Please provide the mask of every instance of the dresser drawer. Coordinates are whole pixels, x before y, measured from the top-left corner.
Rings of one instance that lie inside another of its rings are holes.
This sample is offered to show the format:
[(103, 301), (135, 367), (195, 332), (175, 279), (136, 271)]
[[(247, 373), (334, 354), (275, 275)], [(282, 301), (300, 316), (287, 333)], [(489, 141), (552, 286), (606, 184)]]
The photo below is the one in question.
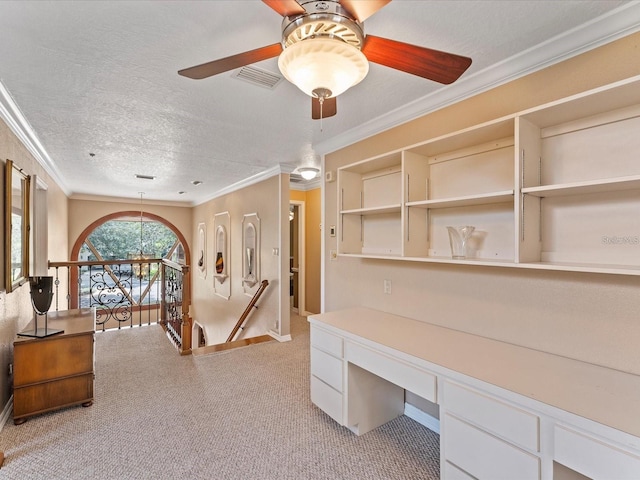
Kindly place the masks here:
[(354, 364), (426, 399), (437, 404), (436, 391), (437, 377), (429, 372), (423, 370), (397, 359), (356, 344), (348, 343), (346, 347), (346, 352), (345, 357), (349, 362)]
[(587, 435), (557, 424), (554, 428), (554, 460), (574, 470), (595, 480), (605, 479), (628, 480), (638, 480), (640, 476), (640, 457), (624, 451)]
[(496, 480), (540, 480), (540, 462), (539, 458), (515, 447), (453, 416), (445, 414), (443, 420), (442, 446), (445, 459), (476, 478)]
[(342, 358), (343, 356), (343, 339), (326, 331), (313, 326), (312, 325), (310, 335), (311, 341), (311, 345), (317, 347), (317, 348), (337, 357)]
[(328, 354), (312, 346), (310, 355), (311, 357), (311, 374), (317, 377), (339, 392), (343, 392), (343, 361)]
[(341, 425), (343, 424), (343, 397), (341, 393), (335, 390), (325, 383), (316, 377), (311, 376), (311, 398), (312, 402)]
[(14, 418), (40, 413), (47, 411), (64, 407), (92, 401), (93, 397), (94, 377), (92, 373), (83, 375), (65, 378), (57, 380), (45, 382), (23, 387), (18, 387), (14, 389), (14, 400), (13, 407)]
[(62, 335), (39, 341), (30, 341), (16, 342), (14, 348), (14, 383), (16, 387), (63, 377), (93, 372), (94, 366), (94, 339), (93, 334), (84, 334), (82, 335)]
[(529, 450), (539, 452), (539, 417), (533, 414), (478, 392), (447, 381), (444, 385), (444, 391), (442, 396), (443, 408), (472, 423), (511, 442)]

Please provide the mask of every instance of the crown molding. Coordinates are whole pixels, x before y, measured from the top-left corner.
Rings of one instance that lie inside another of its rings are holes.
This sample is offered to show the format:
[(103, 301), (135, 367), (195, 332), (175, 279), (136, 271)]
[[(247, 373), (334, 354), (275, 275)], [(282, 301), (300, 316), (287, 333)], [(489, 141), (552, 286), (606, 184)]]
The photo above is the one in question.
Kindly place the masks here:
[(0, 117), (6, 124), (49, 175), (58, 185), (67, 196), (70, 196), (70, 191), (63, 180), (55, 165), (38, 138), (35, 132), (13, 99), (5, 85), (0, 80)]
[(321, 176), (319, 176), (314, 179), (310, 181), (307, 181), (299, 183), (290, 183), (290, 190), (301, 191), (307, 191), (316, 189), (321, 187)]
[(285, 164), (279, 164), (275, 166), (257, 174), (235, 183), (224, 188), (192, 204), (194, 206), (200, 205), (212, 200), (250, 186), (281, 174), (290, 174), (297, 168), (295, 165)]
[(325, 155), (374, 135), (488, 90), (611, 42), (636, 32), (640, 31), (640, 1), (635, 0), (610, 12), (495, 64), (394, 110), (327, 140), (314, 145), (314, 150), (321, 155)]

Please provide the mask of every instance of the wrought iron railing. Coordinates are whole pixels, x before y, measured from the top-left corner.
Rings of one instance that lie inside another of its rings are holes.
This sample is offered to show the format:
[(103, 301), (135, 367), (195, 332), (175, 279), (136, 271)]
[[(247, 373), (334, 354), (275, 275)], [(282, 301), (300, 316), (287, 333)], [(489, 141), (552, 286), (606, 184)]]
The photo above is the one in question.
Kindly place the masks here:
[(162, 265), (162, 318), (161, 323), (182, 354), (187, 354), (191, 352), (191, 319), (189, 315), (190, 299), (190, 285), (189, 266), (180, 264), (167, 260), (163, 260)]
[(164, 259), (149, 259), (55, 262), (49, 262), (49, 267), (54, 277), (54, 294), (53, 305), (55, 310), (94, 307), (96, 311), (96, 330), (102, 330), (156, 324), (161, 324), (182, 354), (190, 353), (191, 349), (191, 321), (189, 316), (190, 296), (189, 267)]

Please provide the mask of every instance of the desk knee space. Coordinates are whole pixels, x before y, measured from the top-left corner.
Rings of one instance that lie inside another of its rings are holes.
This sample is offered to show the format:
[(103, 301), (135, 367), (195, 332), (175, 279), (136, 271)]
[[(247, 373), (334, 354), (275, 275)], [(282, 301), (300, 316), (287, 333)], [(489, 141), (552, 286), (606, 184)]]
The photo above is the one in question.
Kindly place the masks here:
[(404, 410), (404, 389), (354, 364), (347, 362), (347, 387), (346, 392), (347, 416), (345, 425), (357, 435), (362, 435), (386, 423), (403, 414)]

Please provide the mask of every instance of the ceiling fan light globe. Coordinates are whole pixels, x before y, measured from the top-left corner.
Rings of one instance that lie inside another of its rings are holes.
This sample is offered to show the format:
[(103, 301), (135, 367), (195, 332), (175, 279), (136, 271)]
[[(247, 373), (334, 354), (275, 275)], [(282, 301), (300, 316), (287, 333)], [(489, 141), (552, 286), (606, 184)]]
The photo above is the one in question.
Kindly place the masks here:
[(369, 68), (368, 60), (358, 48), (339, 40), (319, 37), (321, 38), (310, 38), (286, 47), (280, 55), (278, 61), (279, 68), (285, 78), (296, 86), (306, 94), (313, 97), (313, 91), (319, 88), (327, 89), (331, 91), (334, 98), (363, 80), (367, 75)]

